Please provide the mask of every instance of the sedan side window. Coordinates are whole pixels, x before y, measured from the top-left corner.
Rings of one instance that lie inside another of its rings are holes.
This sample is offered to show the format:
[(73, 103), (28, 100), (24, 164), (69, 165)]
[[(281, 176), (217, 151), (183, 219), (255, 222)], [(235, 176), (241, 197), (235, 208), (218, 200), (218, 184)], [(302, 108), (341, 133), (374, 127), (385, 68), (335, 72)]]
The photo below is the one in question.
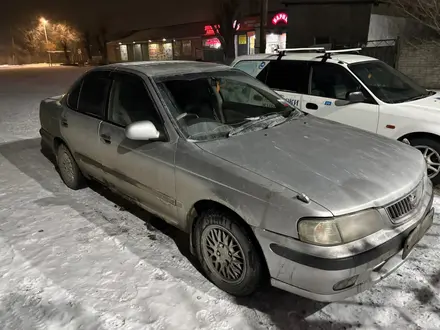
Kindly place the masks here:
[(343, 68), (337, 65), (326, 63), (316, 64), (312, 68), (311, 91), (311, 95), (335, 99), (347, 100), (349, 93), (362, 90), (361, 85)]
[(80, 94), (79, 101), (78, 111), (101, 119), (105, 117), (104, 116), (106, 106), (108, 98), (108, 94), (111, 82), (107, 72), (92, 72), (85, 77), (82, 86)]
[(142, 121), (151, 121), (160, 132), (162, 130), (163, 124), (153, 102), (153, 101), (142, 79), (128, 74), (119, 74), (115, 77), (111, 94), (108, 117), (109, 121), (121, 127), (125, 127), (135, 122)]
[(67, 97), (67, 103), (68, 107), (74, 110), (78, 110), (78, 106), (79, 96), (81, 89), (82, 85), (82, 81), (81, 81), (77, 83), (69, 93)]

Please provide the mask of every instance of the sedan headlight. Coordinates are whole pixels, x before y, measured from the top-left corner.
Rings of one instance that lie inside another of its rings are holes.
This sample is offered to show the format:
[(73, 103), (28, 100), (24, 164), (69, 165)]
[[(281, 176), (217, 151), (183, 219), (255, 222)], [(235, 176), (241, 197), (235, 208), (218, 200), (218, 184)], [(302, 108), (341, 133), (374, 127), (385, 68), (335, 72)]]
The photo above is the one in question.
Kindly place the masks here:
[(383, 221), (380, 214), (377, 210), (371, 209), (369, 210), (363, 211), (340, 217), (320, 219), (309, 219), (299, 220), (298, 229), (299, 237), (301, 241), (318, 245), (325, 245), (327, 246), (348, 243), (360, 239), (376, 232), (383, 228)]

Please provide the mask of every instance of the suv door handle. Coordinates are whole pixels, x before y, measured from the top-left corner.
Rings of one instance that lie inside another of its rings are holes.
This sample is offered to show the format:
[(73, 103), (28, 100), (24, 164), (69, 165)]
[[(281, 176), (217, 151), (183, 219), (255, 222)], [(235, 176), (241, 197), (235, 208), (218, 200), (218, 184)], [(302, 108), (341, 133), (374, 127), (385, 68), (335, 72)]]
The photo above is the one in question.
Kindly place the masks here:
[(307, 103), (306, 106), (307, 109), (314, 110), (318, 110), (318, 105), (314, 103)]
[(105, 142), (103, 143), (110, 144), (111, 144), (111, 138), (110, 136), (105, 134), (102, 134), (100, 135), (101, 139)]
[(68, 122), (66, 118), (61, 118), (61, 125), (64, 127), (68, 127)]

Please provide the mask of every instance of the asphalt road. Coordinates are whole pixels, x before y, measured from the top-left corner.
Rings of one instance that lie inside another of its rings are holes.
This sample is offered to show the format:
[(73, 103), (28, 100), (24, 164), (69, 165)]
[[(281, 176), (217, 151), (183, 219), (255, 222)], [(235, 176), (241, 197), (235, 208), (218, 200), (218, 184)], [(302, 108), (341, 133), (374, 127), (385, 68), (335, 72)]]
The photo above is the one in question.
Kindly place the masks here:
[[(440, 329), (440, 224), (438, 213), (432, 228), (413, 253), (406, 264), (370, 291), (337, 303), (321, 304), (275, 289), (267, 289), (251, 298), (235, 299), (218, 290), (199, 273), (197, 264), (188, 253), (185, 235), (97, 186), (73, 193), (63, 185), (50, 159), (40, 152), (38, 109), (40, 99), (63, 93), (86, 68), (55, 67), (51, 68), (0, 69), (0, 329), (7, 329), (155, 329), (343, 329), (354, 328), (383, 329)], [(436, 198), (435, 207), (440, 206)]]

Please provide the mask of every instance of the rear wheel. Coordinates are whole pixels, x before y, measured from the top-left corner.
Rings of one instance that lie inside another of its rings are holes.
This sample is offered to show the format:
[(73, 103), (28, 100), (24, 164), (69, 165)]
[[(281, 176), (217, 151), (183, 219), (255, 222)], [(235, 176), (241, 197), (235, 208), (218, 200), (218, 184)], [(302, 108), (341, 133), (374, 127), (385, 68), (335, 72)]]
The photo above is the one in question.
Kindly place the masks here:
[(196, 225), (195, 232), (195, 245), (198, 258), (205, 273), (210, 280), (222, 290), (236, 296), (245, 296), (254, 293), (262, 282), (265, 274), (264, 262), (259, 252), (259, 250), (246, 229), (231, 214), (213, 209), (202, 214)]
[(77, 164), (68, 148), (63, 144), (58, 147), (57, 154), (57, 163), (60, 174), (63, 181), (70, 189), (77, 190), (83, 188), (85, 185), (85, 180)]
[(414, 138), (410, 140), (410, 144), (414, 147), (418, 149), (423, 155), (427, 164), (427, 170), (428, 176), (434, 184), (440, 184), (440, 142), (433, 139), (425, 138)]

